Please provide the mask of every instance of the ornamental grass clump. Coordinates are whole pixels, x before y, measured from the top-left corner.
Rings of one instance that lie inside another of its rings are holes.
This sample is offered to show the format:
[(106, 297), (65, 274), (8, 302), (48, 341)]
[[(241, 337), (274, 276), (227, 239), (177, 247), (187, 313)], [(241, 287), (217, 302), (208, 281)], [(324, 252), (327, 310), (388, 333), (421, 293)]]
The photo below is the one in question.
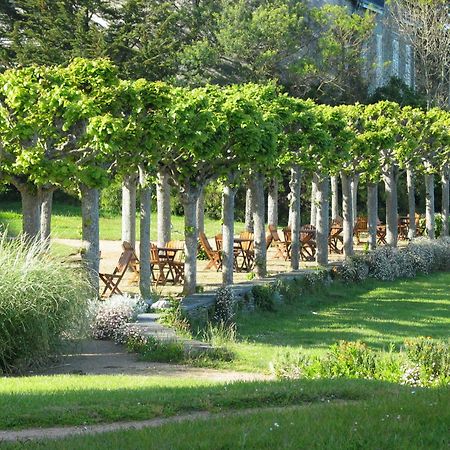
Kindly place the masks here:
[(71, 338), (88, 328), (88, 300), (94, 296), (88, 277), (84, 270), (71, 267), (46, 253), (47, 245), (39, 242), (31, 242), (24, 239), (8, 240), (5, 234), (0, 237), (0, 319), (0, 372), (13, 372), (42, 362), (50, 355), (58, 350), (62, 337)]

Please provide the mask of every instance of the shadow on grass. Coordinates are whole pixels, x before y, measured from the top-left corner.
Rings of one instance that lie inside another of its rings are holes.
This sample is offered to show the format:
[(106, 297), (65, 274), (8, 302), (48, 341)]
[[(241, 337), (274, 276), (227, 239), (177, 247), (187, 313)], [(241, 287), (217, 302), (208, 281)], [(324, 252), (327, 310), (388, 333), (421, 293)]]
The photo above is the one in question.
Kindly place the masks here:
[(434, 338), (448, 338), (448, 328), (450, 324), (450, 273), (438, 273), (409, 280), (404, 280), (393, 282), (377, 282), (372, 280), (360, 285), (344, 285), (336, 282), (329, 289), (303, 295), (297, 303), (284, 305), (275, 313), (266, 313), (258, 312), (240, 316), (238, 322), (239, 336), (246, 341), (278, 345), (290, 345), (310, 347), (326, 347), (340, 340), (361, 340), (374, 347), (382, 348), (390, 343), (401, 344), (405, 338), (417, 336), (430, 336)]
[[(168, 416), (191, 411), (216, 411), (232, 409), (258, 408), (272, 406), (284, 406), (327, 401), (336, 399), (350, 401), (367, 400), (385, 395), (394, 396), (407, 393), (410, 389), (401, 386), (379, 381), (335, 379), (292, 381), (255, 382), (208, 385), (191, 385), (187, 382), (183, 385), (176, 386), (177, 381), (160, 380), (159, 384), (146, 377), (127, 377), (113, 376), (88, 377), (73, 376), (69, 377), (36, 377), (24, 380), (16, 380), (16, 390), (9, 392), (3, 387), (0, 396), (0, 429), (16, 429), (40, 426), (45, 427), (61, 425), (92, 424), (104, 422), (145, 419)], [(27, 384), (36, 383), (36, 389), (19, 390), (21, 382)], [(89, 387), (95, 377), (97, 381), (95, 388)], [(125, 386), (120, 385), (121, 380), (125, 381)]]

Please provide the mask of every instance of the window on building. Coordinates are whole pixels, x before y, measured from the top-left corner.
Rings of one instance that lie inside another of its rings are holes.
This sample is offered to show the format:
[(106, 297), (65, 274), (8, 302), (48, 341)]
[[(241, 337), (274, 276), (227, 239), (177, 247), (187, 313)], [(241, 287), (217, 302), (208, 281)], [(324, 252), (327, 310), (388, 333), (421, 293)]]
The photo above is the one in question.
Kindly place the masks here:
[(394, 39), (393, 41), (392, 52), (392, 76), (397, 77), (399, 76), (399, 43), (398, 39)]
[(385, 0), (358, 0), (358, 6), (374, 11), (378, 13), (383, 13), (384, 10)]

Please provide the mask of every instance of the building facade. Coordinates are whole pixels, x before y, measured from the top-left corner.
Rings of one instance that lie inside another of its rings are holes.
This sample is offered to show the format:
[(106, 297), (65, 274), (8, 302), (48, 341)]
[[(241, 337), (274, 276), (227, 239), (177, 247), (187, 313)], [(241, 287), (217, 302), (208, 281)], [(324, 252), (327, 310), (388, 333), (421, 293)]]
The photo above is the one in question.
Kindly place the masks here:
[(365, 75), (370, 81), (370, 85), (372, 90), (385, 84), (392, 77), (396, 77), (402, 79), (408, 87), (414, 88), (414, 64), (413, 49), (402, 37), (395, 28), (390, 17), (388, 4), (383, 0), (310, 0), (311, 5), (319, 7), (328, 4), (333, 4), (347, 7), (351, 12), (364, 13), (369, 10), (375, 14), (376, 25), (374, 30), (374, 34), (370, 42), (368, 42), (364, 55), (367, 62), (365, 69)]

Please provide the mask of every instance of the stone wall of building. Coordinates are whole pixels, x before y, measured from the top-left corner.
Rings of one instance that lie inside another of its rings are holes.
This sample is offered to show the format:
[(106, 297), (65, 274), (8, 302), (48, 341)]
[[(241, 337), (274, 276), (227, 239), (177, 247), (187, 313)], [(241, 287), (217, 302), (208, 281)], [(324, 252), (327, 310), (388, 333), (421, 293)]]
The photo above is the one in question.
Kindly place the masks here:
[[(395, 28), (390, 19), (388, 5), (381, 6), (385, 2), (377, 0), (373, 0), (373, 9), (376, 16), (376, 25), (372, 39), (368, 43), (365, 55), (367, 62), (365, 69), (365, 76), (370, 80), (370, 84), (373, 89), (384, 84), (392, 77), (400, 77), (408, 86), (413, 87), (414, 83), (414, 61), (412, 49), (405, 41)], [(345, 6), (352, 12), (364, 13), (368, 10), (366, 6), (371, 6), (370, 1), (352, 0), (309, 0), (309, 3), (313, 6), (319, 7), (328, 4)]]

